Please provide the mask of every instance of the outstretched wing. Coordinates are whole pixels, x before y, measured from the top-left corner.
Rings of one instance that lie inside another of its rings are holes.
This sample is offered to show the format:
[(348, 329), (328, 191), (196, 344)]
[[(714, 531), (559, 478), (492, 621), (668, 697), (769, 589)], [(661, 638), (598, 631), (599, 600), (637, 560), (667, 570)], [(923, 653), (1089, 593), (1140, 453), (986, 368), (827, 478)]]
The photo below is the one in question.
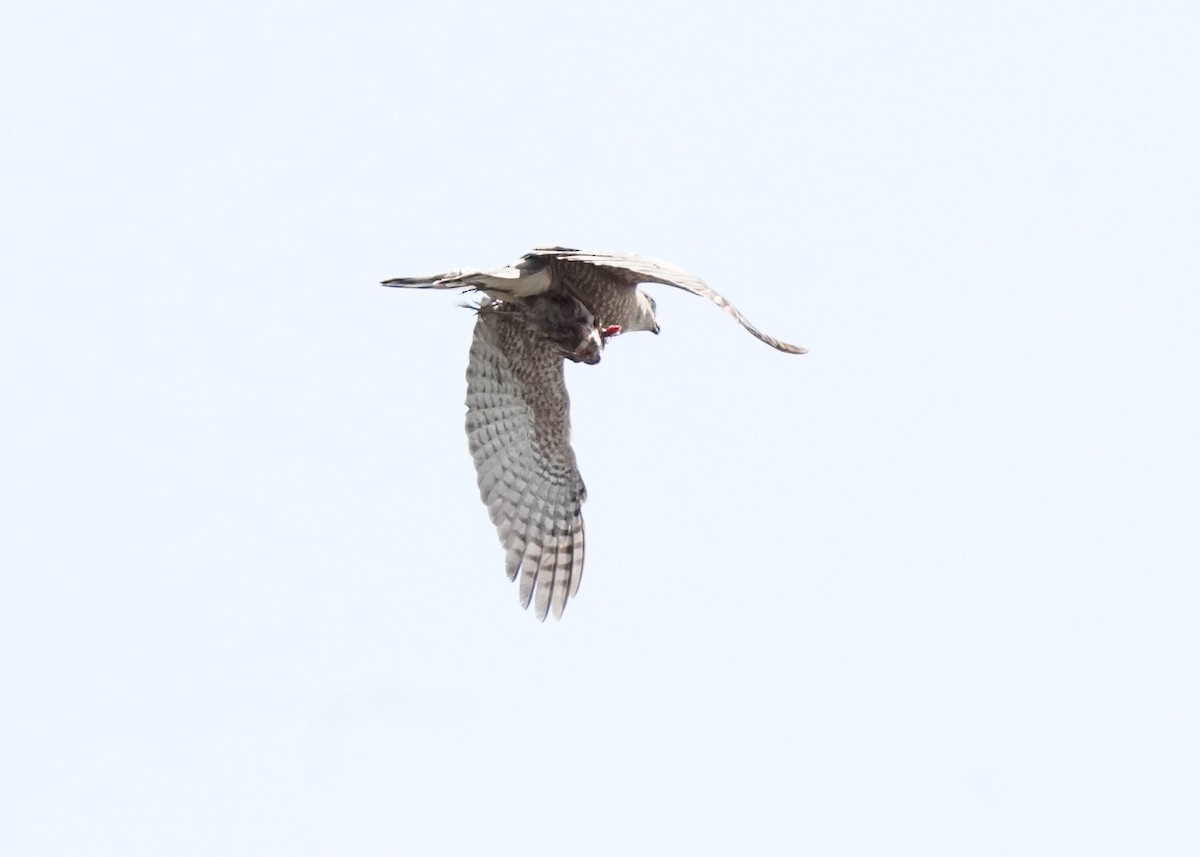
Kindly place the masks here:
[(635, 285), (639, 283), (656, 283), (671, 286), (710, 300), (722, 309), (759, 340), (785, 353), (804, 354), (808, 350), (781, 341), (762, 332), (747, 319), (733, 304), (706, 284), (703, 280), (668, 263), (639, 255), (584, 251), (557, 247), (539, 249), (527, 254), (525, 258), (550, 257), (563, 262), (594, 266), (608, 270), (622, 277), (627, 285)]
[(525, 608), (533, 601), (536, 616), (544, 620), (552, 607), (557, 618), (579, 588), (584, 559), (584, 534), (581, 506), (586, 494), (569, 441), (569, 398), (565, 387), (562, 354), (529, 328), (518, 314), (498, 304), (482, 305), (476, 322), (467, 373), (466, 426), (481, 495), (506, 551), (506, 570), (510, 580), (520, 575), (519, 598)]

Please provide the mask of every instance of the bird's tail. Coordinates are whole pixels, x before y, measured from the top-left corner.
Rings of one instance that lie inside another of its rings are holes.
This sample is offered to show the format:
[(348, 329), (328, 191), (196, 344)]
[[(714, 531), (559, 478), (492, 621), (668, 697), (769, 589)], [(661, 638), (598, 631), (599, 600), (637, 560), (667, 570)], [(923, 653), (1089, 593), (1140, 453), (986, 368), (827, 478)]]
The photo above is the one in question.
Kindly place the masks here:
[(382, 281), (381, 285), (392, 287), (433, 289), (454, 289), (471, 287), (471, 282), (464, 282), (480, 272), (470, 269), (464, 269), (428, 276), (395, 278)]
[(390, 279), (382, 282), (383, 286), (410, 288), (441, 289), (472, 289), (485, 292), (492, 298), (527, 297), (545, 292), (551, 287), (551, 275), (546, 268), (530, 271), (517, 266), (506, 266), (487, 272), (469, 268), (432, 276)]

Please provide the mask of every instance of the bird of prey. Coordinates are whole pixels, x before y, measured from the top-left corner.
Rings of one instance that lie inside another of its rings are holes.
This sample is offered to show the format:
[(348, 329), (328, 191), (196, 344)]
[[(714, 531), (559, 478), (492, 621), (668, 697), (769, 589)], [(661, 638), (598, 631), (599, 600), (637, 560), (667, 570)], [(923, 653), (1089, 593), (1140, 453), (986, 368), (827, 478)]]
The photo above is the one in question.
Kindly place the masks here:
[(557, 619), (579, 588), (584, 559), (584, 530), (581, 509), (586, 493), (570, 443), (569, 402), (563, 371), (564, 360), (595, 365), (608, 341), (619, 334), (637, 331), (659, 332), (655, 302), (637, 286), (646, 282), (671, 286), (713, 301), (759, 340), (785, 353), (804, 354), (804, 349), (778, 340), (758, 330), (740, 311), (701, 279), (664, 262), (641, 256), (551, 247), (530, 251), (514, 264), (485, 272), (467, 268), (431, 276), (388, 279), (381, 284), (393, 287), (470, 290), (481, 294), (467, 368), (466, 427), (480, 492), (506, 553), (506, 571), (510, 580), (519, 578), (519, 601), (527, 609), (532, 601), (537, 618), (544, 620), (552, 608)]

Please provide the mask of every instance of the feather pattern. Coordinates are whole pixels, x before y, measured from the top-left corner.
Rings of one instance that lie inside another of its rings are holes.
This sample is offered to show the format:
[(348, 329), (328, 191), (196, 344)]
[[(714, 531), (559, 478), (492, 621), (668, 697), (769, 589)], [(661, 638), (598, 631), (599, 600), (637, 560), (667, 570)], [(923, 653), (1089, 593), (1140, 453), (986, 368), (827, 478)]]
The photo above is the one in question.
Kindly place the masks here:
[(543, 337), (527, 326), (522, 313), (502, 303), (483, 306), (477, 317), (467, 372), (466, 423), (469, 447), (477, 470), (479, 490), (505, 550), (507, 576), (519, 581), (518, 596), (523, 607), (533, 604), (535, 614), (543, 620), (551, 610), (558, 618), (578, 588), (583, 569), (584, 549), (581, 507), (586, 493), (570, 443), (569, 402), (563, 375), (563, 355)]
[(617, 332), (659, 331), (654, 302), (638, 286), (644, 283), (667, 285), (710, 300), (761, 341), (785, 353), (802, 354), (806, 350), (762, 333), (731, 303), (698, 277), (667, 263), (642, 256), (551, 247), (532, 250), (515, 263), (488, 271), (461, 269), (435, 275), (390, 279), (383, 285), (408, 288), (459, 289), (482, 292), (467, 367), (466, 428), (480, 493), (505, 552), (505, 572), (518, 586), (519, 602), (544, 620), (551, 611), (558, 618), (578, 591), (584, 565), (585, 539), (581, 509), (586, 493), (570, 443), (569, 400), (563, 377), (563, 360), (597, 364), (607, 341)]

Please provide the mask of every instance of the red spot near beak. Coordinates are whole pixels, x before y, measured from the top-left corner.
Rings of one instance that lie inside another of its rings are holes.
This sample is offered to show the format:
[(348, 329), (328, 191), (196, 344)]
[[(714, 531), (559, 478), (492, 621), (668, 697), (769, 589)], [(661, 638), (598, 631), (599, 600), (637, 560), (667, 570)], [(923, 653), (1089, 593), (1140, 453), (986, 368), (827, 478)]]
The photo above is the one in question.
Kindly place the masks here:
[(615, 325), (610, 325), (603, 329), (602, 334), (605, 338), (608, 338), (620, 334), (622, 330), (620, 326), (613, 324)]

